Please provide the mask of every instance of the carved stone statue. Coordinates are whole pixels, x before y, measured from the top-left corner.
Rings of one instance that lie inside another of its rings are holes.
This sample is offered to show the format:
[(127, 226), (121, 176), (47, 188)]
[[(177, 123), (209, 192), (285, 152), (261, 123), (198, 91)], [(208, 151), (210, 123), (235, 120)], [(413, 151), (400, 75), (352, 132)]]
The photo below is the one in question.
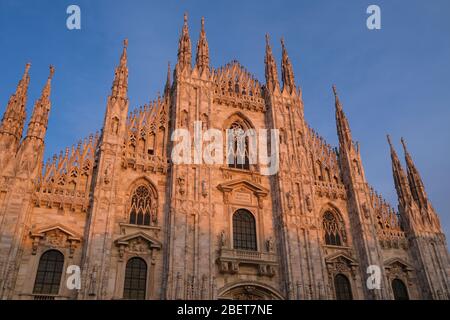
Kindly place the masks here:
[(274, 252), (274, 240), (272, 236), (268, 238), (266, 242), (267, 251), (270, 252)]
[(225, 247), (227, 244), (227, 238), (225, 230), (222, 230), (220, 234), (220, 247)]
[(112, 168), (112, 164), (110, 163), (106, 165), (106, 168), (104, 172), (104, 176), (103, 180), (106, 185), (107, 185), (111, 182), (111, 178)]
[(306, 198), (306, 206), (309, 212), (311, 212), (313, 208), (312, 207), (312, 203), (311, 199), (309, 195), (307, 195)]
[(287, 205), (289, 209), (292, 209), (294, 205), (294, 201), (293, 196), (291, 191), (290, 191), (286, 193)]
[(202, 180), (201, 187), (202, 192), (202, 196), (205, 197), (208, 195), (207, 185), (206, 180)]

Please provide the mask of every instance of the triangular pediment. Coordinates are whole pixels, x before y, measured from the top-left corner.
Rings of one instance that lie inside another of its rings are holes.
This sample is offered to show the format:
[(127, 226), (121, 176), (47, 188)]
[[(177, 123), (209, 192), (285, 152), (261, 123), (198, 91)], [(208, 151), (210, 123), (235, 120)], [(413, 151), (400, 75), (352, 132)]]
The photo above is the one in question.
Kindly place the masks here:
[(148, 243), (150, 247), (155, 248), (161, 248), (162, 244), (157, 240), (153, 238), (147, 234), (143, 232), (138, 232), (132, 234), (121, 237), (115, 240), (116, 244), (119, 245), (124, 245), (128, 246), (129, 244), (135, 240), (142, 240)]
[(409, 263), (404, 260), (400, 258), (392, 258), (385, 261), (384, 262), (384, 266), (387, 268), (389, 268), (396, 265), (396, 264), (401, 266), (403, 268), (409, 270), (413, 270), (413, 268)]
[(327, 257), (325, 259), (327, 263), (332, 263), (341, 261), (345, 261), (347, 264), (352, 265), (358, 265), (357, 261), (347, 254), (342, 252), (338, 252)]
[(55, 224), (50, 226), (38, 229), (30, 232), (31, 237), (43, 237), (47, 234), (52, 232), (55, 231), (62, 233), (66, 235), (68, 240), (81, 241), (81, 236), (71, 230), (65, 226), (64, 226), (60, 224)]
[(244, 188), (249, 190), (256, 194), (261, 196), (265, 196), (268, 194), (268, 190), (259, 184), (250, 181), (245, 179), (237, 179), (239, 180), (235, 180), (223, 183), (218, 185), (218, 189), (224, 192), (229, 192), (237, 189)]

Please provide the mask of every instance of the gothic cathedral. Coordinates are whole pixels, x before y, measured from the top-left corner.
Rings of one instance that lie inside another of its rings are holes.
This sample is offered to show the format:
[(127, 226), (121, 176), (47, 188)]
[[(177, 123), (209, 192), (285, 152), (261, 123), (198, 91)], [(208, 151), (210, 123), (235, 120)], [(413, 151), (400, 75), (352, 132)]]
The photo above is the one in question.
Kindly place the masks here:
[[(40, 97), (35, 103), (25, 136), (22, 136), (26, 114), (29, 65), (7, 105), (0, 127), (0, 298), (46, 300), (81, 299), (450, 299), (449, 254), (439, 218), (427, 196), (421, 177), (403, 140), (407, 169), (403, 168), (388, 136), (394, 181), (398, 196), (398, 211), (391, 207), (366, 181), (359, 145), (354, 140), (342, 105), (334, 86), (338, 148), (333, 148), (306, 123), (301, 88), (295, 83), (292, 65), (282, 40), (281, 83), (268, 36), (265, 55), (265, 84), (261, 83), (235, 60), (217, 70), (211, 67), (203, 18), (194, 65), (186, 15), (178, 45), (178, 56), (172, 79), (169, 67), (164, 93), (149, 104), (130, 111), (128, 96), (127, 40), (124, 45), (107, 102), (103, 126), (99, 134), (90, 136), (45, 162), (43, 158), (48, 119), (51, 107), (51, 83), (54, 72), (53, 66)], [(223, 130), (279, 129), (279, 168), (275, 175), (263, 175), (259, 165), (247, 161), (218, 164), (174, 162), (171, 157), (174, 146), (172, 132), (183, 127), (194, 136), (194, 122), (199, 122), (203, 131), (212, 128)]]

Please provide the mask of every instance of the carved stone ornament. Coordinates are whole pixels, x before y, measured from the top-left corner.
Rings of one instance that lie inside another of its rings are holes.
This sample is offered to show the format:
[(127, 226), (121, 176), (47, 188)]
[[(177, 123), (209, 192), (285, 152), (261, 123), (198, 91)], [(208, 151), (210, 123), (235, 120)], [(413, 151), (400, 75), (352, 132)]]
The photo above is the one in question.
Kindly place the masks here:
[(179, 188), (178, 190), (181, 195), (184, 195), (185, 193), (185, 177), (183, 176), (179, 176), (177, 180)]
[(32, 254), (35, 255), (39, 246), (41, 245), (46, 247), (55, 248), (69, 248), (69, 257), (73, 257), (75, 251), (81, 241), (81, 237), (74, 232), (67, 228), (61, 225), (57, 224), (30, 232), (30, 237), (32, 240)]
[(156, 249), (160, 250), (162, 246), (158, 240), (154, 239), (145, 233), (141, 231), (130, 235), (123, 236), (115, 240), (115, 243), (118, 249), (120, 259), (124, 259), (123, 258), (126, 252), (134, 254), (150, 254), (152, 250)]

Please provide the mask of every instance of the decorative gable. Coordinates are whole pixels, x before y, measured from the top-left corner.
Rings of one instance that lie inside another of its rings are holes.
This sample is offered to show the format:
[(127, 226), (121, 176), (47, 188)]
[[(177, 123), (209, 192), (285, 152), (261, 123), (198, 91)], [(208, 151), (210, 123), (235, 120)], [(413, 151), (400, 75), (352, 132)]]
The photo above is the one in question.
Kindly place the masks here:
[(358, 265), (357, 261), (348, 255), (339, 251), (338, 253), (332, 255), (325, 258), (326, 265), (330, 274), (345, 273), (350, 274), (354, 279), (356, 269)]
[(30, 236), (32, 240), (32, 254), (35, 255), (37, 251), (38, 246), (41, 245), (52, 248), (69, 248), (70, 257), (72, 257), (75, 250), (77, 246), (82, 240), (81, 236), (76, 233), (72, 231), (68, 228), (60, 224), (56, 224), (47, 227), (35, 230), (30, 232)]
[(239, 179), (220, 184), (216, 187), (223, 192), (224, 201), (225, 205), (231, 202), (236, 203), (240, 203), (248, 205), (257, 204), (261, 209), (263, 206), (263, 198), (267, 196), (269, 192), (266, 188), (256, 183), (249, 181), (245, 179)]
[(391, 258), (393, 259), (386, 260), (384, 263), (386, 269), (390, 272), (404, 272), (406, 273), (414, 270), (412, 266), (407, 262), (404, 260), (400, 258)]
[(142, 232), (138, 232), (133, 234), (124, 236), (115, 240), (116, 247), (117, 245), (119, 249), (119, 255), (122, 260), (125, 252), (127, 252), (139, 255), (140, 254), (151, 254), (154, 249), (161, 250), (162, 244), (157, 240)]

